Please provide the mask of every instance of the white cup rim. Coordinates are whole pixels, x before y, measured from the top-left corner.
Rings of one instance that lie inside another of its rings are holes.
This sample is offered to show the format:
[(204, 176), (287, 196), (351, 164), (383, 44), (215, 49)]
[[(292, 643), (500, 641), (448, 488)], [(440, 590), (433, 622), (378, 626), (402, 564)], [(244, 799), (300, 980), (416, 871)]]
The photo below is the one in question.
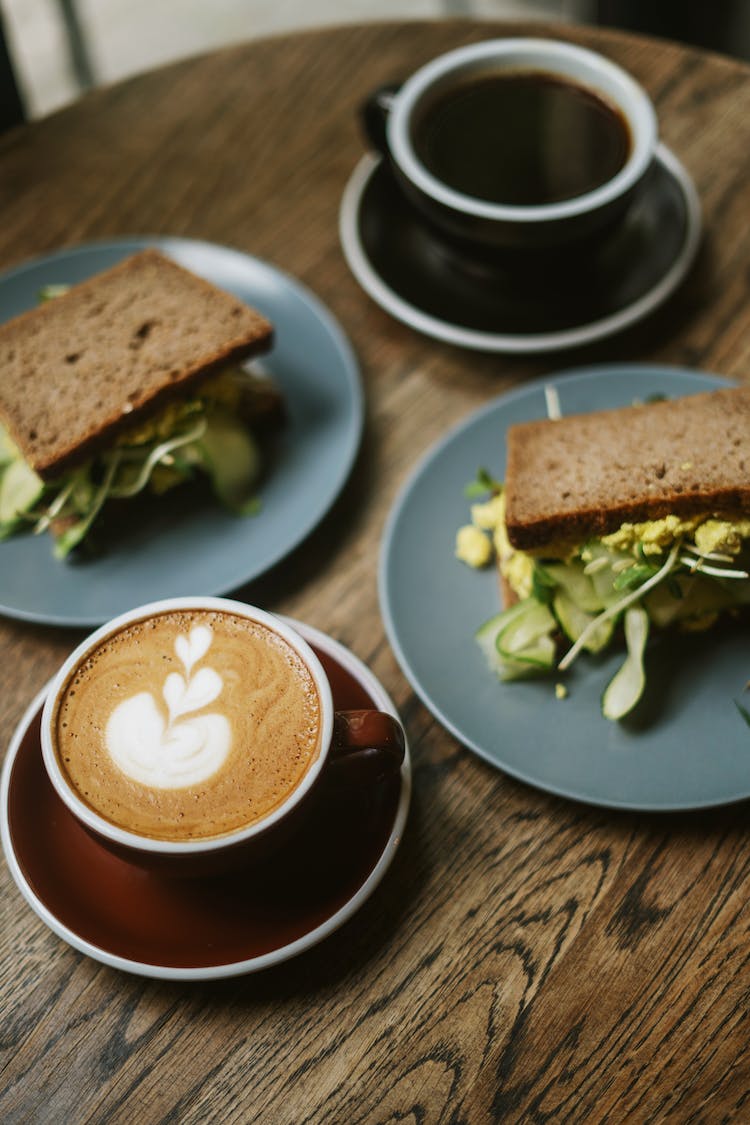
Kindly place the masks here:
[[(628, 72), (604, 56), (587, 48), (556, 39), (511, 37), (484, 41), (458, 48), (434, 59), (415, 72), (394, 95), (386, 125), (389, 152), (400, 171), (417, 189), (436, 202), (463, 215), (499, 222), (536, 223), (568, 219), (604, 206), (620, 197), (639, 181), (652, 161), (658, 140), (658, 128), (654, 106), (645, 91)], [(631, 151), (623, 167), (607, 182), (584, 194), (554, 203), (535, 205), (513, 205), (492, 203), (454, 190), (434, 176), (419, 160), (412, 147), (409, 134), (411, 115), (426, 91), (435, 83), (451, 73), (489, 61), (516, 65), (525, 70), (537, 68), (553, 73), (563, 73), (601, 94), (611, 103), (615, 103), (626, 118), (632, 135)], [(598, 84), (597, 78), (607, 82), (606, 94)], [(556, 72), (556, 64), (567, 68)]]
[[(117, 616), (86, 637), (67, 658), (53, 679), (43, 707), (41, 722), (41, 742), (44, 764), (49, 778), (57, 794), (76, 818), (99, 835), (119, 845), (156, 856), (198, 856), (222, 851), (260, 835), (291, 812), (314, 785), (326, 762), (333, 734), (334, 705), (330, 684), (320, 661), (308, 642), (285, 621), (260, 608), (230, 599), (204, 596), (163, 599), (137, 607)], [(205, 610), (236, 614), (263, 625), (280, 635), (298, 653), (313, 676), (321, 706), (320, 751), (298, 785), (284, 802), (261, 820), (243, 828), (217, 836), (180, 841), (156, 839), (120, 827), (95, 811), (78, 796), (67, 781), (57, 758), (51, 732), (59, 694), (75, 668), (89, 652), (104, 640), (129, 624), (150, 617), (178, 610)]]

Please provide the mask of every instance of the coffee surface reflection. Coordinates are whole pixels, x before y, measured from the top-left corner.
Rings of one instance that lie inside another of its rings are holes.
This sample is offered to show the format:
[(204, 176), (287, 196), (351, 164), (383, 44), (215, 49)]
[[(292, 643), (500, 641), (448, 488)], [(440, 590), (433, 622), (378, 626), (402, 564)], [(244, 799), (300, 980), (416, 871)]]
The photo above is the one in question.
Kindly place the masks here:
[(447, 88), (438, 89), (416, 110), (410, 132), (415, 154), (430, 173), (456, 192), (491, 203), (513, 206), (535, 206), (559, 202), (581, 196), (608, 182), (624, 167), (631, 149), (630, 129), (620, 111), (588, 87), (554, 74), (538, 71), (507, 71), (465, 76)]

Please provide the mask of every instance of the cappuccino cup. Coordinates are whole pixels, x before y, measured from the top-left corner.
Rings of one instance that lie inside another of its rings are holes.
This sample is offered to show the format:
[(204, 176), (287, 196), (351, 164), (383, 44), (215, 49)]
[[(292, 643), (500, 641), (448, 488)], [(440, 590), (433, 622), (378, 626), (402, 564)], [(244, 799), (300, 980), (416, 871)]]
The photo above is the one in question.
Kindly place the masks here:
[(371, 142), (389, 161), (401, 189), (434, 231), (474, 252), (559, 247), (599, 235), (622, 218), (652, 165), (658, 141), (656, 115), (647, 94), (626, 71), (597, 53), (567, 42), (538, 38), (509, 38), (480, 42), (451, 51), (420, 68), (400, 86), (382, 87), (364, 106), (364, 125)]
[(132, 862), (169, 873), (204, 874), (261, 858), (301, 826), (323, 782), (346, 785), (369, 784), (399, 772), (404, 754), (404, 733), (394, 716), (375, 710), (336, 712), (324, 668), (307, 642), (287, 623), (262, 610), (230, 599), (199, 597), (162, 600), (122, 614), (84, 640), (67, 659), (53, 681), (42, 712), (41, 739), (44, 764), (54, 789), (76, 819), (106, 847)]

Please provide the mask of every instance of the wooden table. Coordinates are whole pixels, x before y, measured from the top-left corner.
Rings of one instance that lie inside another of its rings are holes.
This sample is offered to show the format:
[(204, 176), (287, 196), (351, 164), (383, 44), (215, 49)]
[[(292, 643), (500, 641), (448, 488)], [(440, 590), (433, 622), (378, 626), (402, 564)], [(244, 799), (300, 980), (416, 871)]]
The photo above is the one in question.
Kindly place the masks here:
[[(579, 361), (653, 359), (750, 379), (750, 68), (720, 57), (653, 41), (595, 30), (445, 22), (343, 28), (253, 43), (178, 64), (93, 93), (65, 111), (0, 137), (0, 267), (67, 245), (129, 233), (170, 233), (230, 244), (274, 262), (313, 288), (341, 320), (361, 360), (368, 404), (367, 434), (353, 476), (335, 509), (301, 549), (240, 595), (329, 631), (373, 667), (401, 709), (412, 748), (415, 791), (407, 833), (388, 877), (353, 921), (304, 956), (261, 974), (202, 986), (151, 982), (104, 967), (68, 948), (35, 917), (2, 866), (1, 1120), (17, 1122), (397, 1122), (749, 1120), (750, 1051), (746, 1024), (750, 953), (748, 807), (670, 818), (617, 814), (553, 799), (490, 769), (450, 737), (414, 697), (385, 640), (375, 591), (378, 544), (386, 514), (413, 463), (455, 420), (515, 383)], [(663, 135), (694, 175), (705, 209), (707, 239), (692, 280), (664, 310), (631, 333), (578, 354), (530, 359), (471, 354), (432, 342), (390, 319), (359, 290), (345, 266), (337, 236), (337, 210), (343, 187), (362, 151), (356, 109), (368, 90), (461, 43), (516, 31), (552, 34), (597, 47), (635, 73), (656, 101)], [(0, 622), (0, 739), (4, 746), (26, 705), (78, 639), (78, 633)]]

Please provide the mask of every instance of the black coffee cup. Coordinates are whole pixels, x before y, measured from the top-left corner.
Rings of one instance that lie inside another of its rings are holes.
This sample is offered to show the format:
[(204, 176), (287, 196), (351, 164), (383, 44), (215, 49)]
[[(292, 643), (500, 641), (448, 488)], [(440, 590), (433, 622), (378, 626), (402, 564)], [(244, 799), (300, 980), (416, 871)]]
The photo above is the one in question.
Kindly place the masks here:
[[(549, 39), (506, 39), (488, 41), (457, 49), (426, 64), (401, 85), (375, 90), (363, 109), (364, 126), (371, 143), (387, 157), (405, 194), (437, 232), (477, 251), (550, 249), (598, 236), (622, 218), (652, 164), (658, 138), (656, 115), (648, 96), (629, 74), (601, 55), (565, 42)], [(549, 104), (553, 100), (554, 147), (542, 131), (525, 133), (515, 120), (503, 130), (503, 120), (493, 116), (493, 106)], [(589, 118), (595, 131), (590, 146), (593, 165), (590, 171), (565, 166), (569, 149), (571, 162), (582, 161), (586, 146), (578, 131)], [(545, 199), (544, 181), (556, 179), (564, 181), (561, 198)], [(520, 134), (525, 149), (522, 185), (513, 169), (521, 167), (517, 141)], [(504, 186), (497, 188), (486, 173), (492, 161)], [(485, 127), (487, 160), (482, 161)], [(534, 167), (541, 169), (535, 184)], [(603, 149), (613, 151), (604, 159)]]

